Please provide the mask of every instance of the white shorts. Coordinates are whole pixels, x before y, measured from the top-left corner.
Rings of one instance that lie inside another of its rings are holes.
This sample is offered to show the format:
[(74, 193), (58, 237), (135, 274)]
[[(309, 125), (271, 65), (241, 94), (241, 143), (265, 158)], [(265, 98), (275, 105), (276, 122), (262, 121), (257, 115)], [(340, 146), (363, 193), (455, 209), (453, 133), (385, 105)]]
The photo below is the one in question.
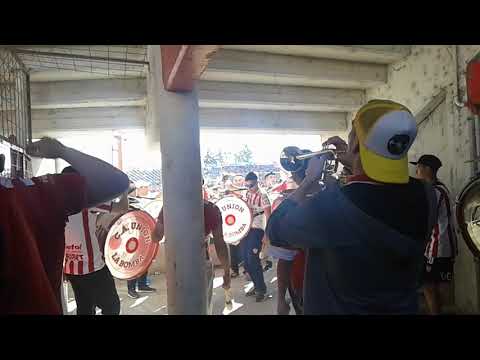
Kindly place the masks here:
[(269, 244), (267, 252), (267, 255), (272, 257), (273, 258), (285, 260), (289, 261), (293, 261), (294, 258), (297, 253), (297, 250), (292, 250), (274, 246), (270, 245)]

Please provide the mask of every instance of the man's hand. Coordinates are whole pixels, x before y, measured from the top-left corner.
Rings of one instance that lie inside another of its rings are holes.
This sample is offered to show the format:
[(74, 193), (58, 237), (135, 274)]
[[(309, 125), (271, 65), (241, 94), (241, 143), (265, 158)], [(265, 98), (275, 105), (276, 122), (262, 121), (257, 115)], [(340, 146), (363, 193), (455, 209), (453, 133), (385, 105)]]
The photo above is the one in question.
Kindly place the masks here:
[(326, 140), (322, 145), (325, 146), (334, 145), (337, 151), (347, 151), (348, 146), (346, 142), (341, 138), (338, 136), (333, 136)]
[(334, 145), (336, 150), (340, 152), (337, 155), (337, 157), (338, 161), (348, 168), (351, 169), (353, 162), (352, 153), (348, 150), (348, 145), (343, 139), (338, 136), (333, 136), (335, 137), (331, 137), (324, 142), (322, 146)]
[(27, 146), (27, 153), (34, 157), (52, 159), (61, 158), (64, 153), (65, 146), (55, 139), (47, 137), (45, 137), (40, 140), (36, 142), (32, 143)]

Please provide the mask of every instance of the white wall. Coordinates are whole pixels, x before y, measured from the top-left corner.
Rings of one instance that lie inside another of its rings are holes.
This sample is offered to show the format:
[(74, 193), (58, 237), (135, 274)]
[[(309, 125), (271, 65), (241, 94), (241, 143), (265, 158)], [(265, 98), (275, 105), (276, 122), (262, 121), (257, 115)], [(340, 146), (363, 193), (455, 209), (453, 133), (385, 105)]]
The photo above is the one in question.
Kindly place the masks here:
[[(409, 57), (389, 67), (387, 84), (366, 91), (367, 99), (382, 98), (397, 101), (407, 106), (417, 115), (443, 88), (446, 92), (446, 99), (434, 116), (430, 116), (428, 120), (419, 126), (419, 132), (409, 157), (416, 159), (424, 152), (437, 154), (444, 164), (439, 174), (440, 179), (448, 185), (455, 197), (472, 175), (471, 165), (465, 163), (471, 156), (470, 112), (466, 109), (458, 109), (453, 102), (457, 92), (456, 73), (457, 69), (456, 54), (456, 46), (414, 46)], [(456, 276), (455, 287), (455, 300), (458, 312), (479, 312), (479, 306), (477, 296), (477, 290), (480, 280), (476, 276), (473, 258), (460, 236), (459, 241), (459, 255), (455, 267)], [(479, 45), (473, 46), (459, 46), (460, 68), (461, 72), (465, 71), (465, 65), (480, 49)], [(461, 92), (465, 91), (464, 76), (460, 80)], [(443, 116), (437, 113), (443, 111)]]

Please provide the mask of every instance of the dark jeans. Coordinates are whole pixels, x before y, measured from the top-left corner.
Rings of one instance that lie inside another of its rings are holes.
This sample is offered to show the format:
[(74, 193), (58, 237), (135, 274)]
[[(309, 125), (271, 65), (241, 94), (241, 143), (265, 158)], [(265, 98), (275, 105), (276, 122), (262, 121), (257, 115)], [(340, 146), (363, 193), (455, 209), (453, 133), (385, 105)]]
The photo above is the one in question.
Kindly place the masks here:
[(266, 294), (266, 285), (264, 280), (262, 264), (259, 255), (262, 245), (262, 239), (264, 235), (264, 230), (252, 228), (246, 237), (242, 240), (240, 244), (242, 256), (244, 263), (244, 267), (252, 279), (257, 294)]
[(120, 302), (115, 285), (114, 280), (106, 265), (102, 269), (92, 273), (84, 275), (66, 275), (66, 278), (70, 281), (74, 294), (77, 305), (77, 315), (95, 315), (96, 313), (95, 307), (99, 307), (102, 311), (102, 315), (118, 315), (120, 312)]
[(135, 291), (137, 283), (139, 288), (146, 287), (147, 285), (147, 273), (145, 273), (145, 274), (135, 279), (127, 281), (127, 286), (129, 291)]
[(239, 245), (229, 245), (231, 262), (231, 270), (234, 272), (239, 273), (239, 265), (241, 261), (240, 243)]

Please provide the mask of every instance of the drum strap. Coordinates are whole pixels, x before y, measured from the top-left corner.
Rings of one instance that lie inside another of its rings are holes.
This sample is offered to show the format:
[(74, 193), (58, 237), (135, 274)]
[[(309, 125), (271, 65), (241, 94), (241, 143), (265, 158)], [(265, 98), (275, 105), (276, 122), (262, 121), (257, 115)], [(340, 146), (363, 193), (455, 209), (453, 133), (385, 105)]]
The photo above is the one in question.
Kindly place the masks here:
[(264, 213), (263, 209), (262, 211), (254, 213), (253, 216), (254, 217), (264, 214)]

